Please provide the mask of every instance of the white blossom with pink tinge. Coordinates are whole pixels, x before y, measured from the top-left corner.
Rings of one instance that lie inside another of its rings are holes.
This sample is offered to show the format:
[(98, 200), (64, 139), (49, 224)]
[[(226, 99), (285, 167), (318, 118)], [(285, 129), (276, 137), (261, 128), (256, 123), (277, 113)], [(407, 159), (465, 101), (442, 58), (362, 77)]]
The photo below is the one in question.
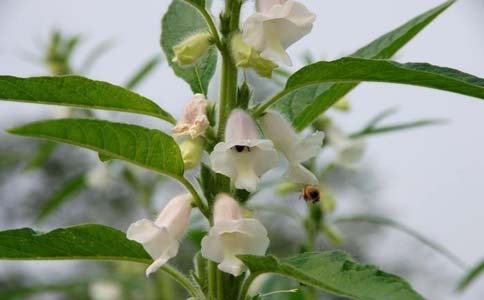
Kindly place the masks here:
[(277, 153), (271, 141), (266, 139), (260, 139), (258, 133), (256, 123), (249, 114), (242, 110), (236, 109), (231, 114), (227, 122), (225, 130), (225, 141), (217, 144), (210, 156), (211, 166), (214, 171), (225, 175), (231, 178), (234, 182), (237, 189), (244, 189), (251, 192), (256, 191), (260, 176), (278, 165), (278, 161)]
[(170, 259), (177, 255), (179, 247), (179, 241), (187, 227), (191, 211), (192, 196), (189, 194), (174, 197), (164, 208), (155, 222), (145, 219), (140, 220), (132, 224), (127, 231), (127, 238), (141, 243), (150, 256), (155, 260), (147, 269), (146, 274), (147, 276), (155, 272)]
[(206, 110), (208, 102), (203, 94), (195, 94), (186, 106), (182, 116), (181, 117), (174, 128), (172, 130), (174, 136), (177, 137), (187, 135), (194, 139), (198, 137), (203, 134), (206, 129), (209, 125), (209, 121), (207, 117)]
[(229, 196), (221, 193), (217, 198), (214, 207), (214, 225), (206, 236), (202, 240), (201, 256), (218, 263), (218, 269), (224, 272), (237, 276), (241, 275), (246, 269), (245, 265), (237, 257), (237, 255), (264, 255), (269, 245), (269, 241), (265, 227), (257, 220), (252, 218), (243, 218), (239, 204)]

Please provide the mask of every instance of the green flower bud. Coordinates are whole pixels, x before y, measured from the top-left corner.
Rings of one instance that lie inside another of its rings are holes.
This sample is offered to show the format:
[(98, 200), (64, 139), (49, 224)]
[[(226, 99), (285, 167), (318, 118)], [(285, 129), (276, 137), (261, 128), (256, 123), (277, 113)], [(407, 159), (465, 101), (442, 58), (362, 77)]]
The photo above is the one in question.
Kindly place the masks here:
[(204, 142), (202, 138), (198, 138), (196, 139), (187, 139), (179, 145), (182, 157), (184, 163), (185, 169), (191, 169), (197, 166), (201, 160), (203, 152), (203, 146)]
[(348, 98), (346, 97), (344, 97), (339, 100), (333, 105), (334, 108), (341, 111), (346, 112), (350, 111), (351, 107), (351, 104)]
[(278, 66), (270, 60), (261, 57), (259, 52), (256, 49), (245, 43), (241, 34), (236, 34), (232, 39), (232, 48), (233, 56), (235, 60), (237, 67), (247, 68), (251, 68), (255, 70), (261, 77), (271, 78), (273, 70)]
[(201, 32), (193, 35), (189, 37), (182, 42), (178, 45), (173, 48), (175, 56), (172, 61), (182, 65), (189, 65), (193, 64), (202, 57), (204, 56), (208, 49), (211, 44), (211, 35), (206, 32)]

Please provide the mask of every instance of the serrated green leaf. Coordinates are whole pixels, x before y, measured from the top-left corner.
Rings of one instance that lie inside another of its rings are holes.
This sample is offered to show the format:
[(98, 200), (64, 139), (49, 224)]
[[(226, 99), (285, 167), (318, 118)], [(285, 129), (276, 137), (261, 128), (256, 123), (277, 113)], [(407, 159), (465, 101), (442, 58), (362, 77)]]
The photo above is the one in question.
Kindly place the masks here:
[(209, 31), (208, 27), (202, 15), (191, 5), (181, 0), (173, 0), (162, 20), (161, 46), (169, 63), (176, 75), (186, 81), (190, 86), (194, 93), (201, 93), (206, 95), (208, 90), (208, 86), (211, 79), (215, 72), (217, 60), (217, 52), (214, 46), (210, 47), (208, 53), (193, 66), (181, 66), (172, 61), (174, 57), (173, 47), (177, 45), (192, 34), (203, 31)]
[(63, 185), (46, 203), (41, 210), (37, 216), (37, 222), (43, 221), (48, 217), (63, 204), (70, 199), (85, 186), (85, 174), (81, 174), (66, 181)]
[(162, 109), (154, 102), (144, 97), (126, 89), (106, 82), (93, 80), (78, 76), (44, 77), (40, 77), (22, 78), (10, 76), (0, 76), (0, 100), (36, 103), (41, 104), (60, 105), (92, 109), (97, 109), (127, 112), (153, 116), (167, 121), (173, 124), (176, 123), (175, 119), (168, 113)]
[(252, 272), (257, 274), (268, 273), (277, 273), (294, 279), (304, 284), (312, 286), (333, 294), (360, 300), (421, 300), (424, 298), (413, 290), (411, 286), (404, 280), (397, 276), (383, 272), (372, 266), (357, 263), (345, 253), (341, 251), (329, 251), (321, 252), (305, 253), (294, 257), (279, 259), (273, 256), (239, 256), (244, 263)]
[(130, 261), (149, 264), (152, 260), (140, 244), (127, 239), (125, 233), (113, 228), (104, 225), (86, 224), (57, 229), (47, 233), (40, 233), (28, 228), (0, 231), (0, 260), (58, 260), (65, 259), (98, 260), (113, 260)]
[(55, 120), (36, 122), (17, 128), (8, 131), (13, 134), (41, 138), (74, 145), (90, 149), (111, 157), (124, 160), (140, 166), (162, 173), (175, 178), (180, 178), (184, 172), (184, 166), (180, 151), (178, 146), (172, 137), (158, 130), (148, 129), (141, 126), (90, 119), (62, 119), (60, 120)]
[[(322, 83), (327, 83), (332, 82), (353, 84), (365, 81), (370, 82), (380, 82), (412, 85), (448, 91), (477, 98), (484, 99), (484, 79), (453, 69), (431, 65), (426, 63), (411, 63), (401, 64), (393, 61), (356, 58), (352, 57), (346, 57), (341, 59), (329, 62), (322, 61), (305, 67), (294, 74), (289, 78), (285, 90), (280, 93), (267, 103), (274, 103), (285, 96), (295, 91), (302, 90), (308, 86), (315, 86), (320, 89)], [(330, 107), (333, 103), (332, 100), (325, 101), (317, 103)], [(264, 107), (260, 107), (256, 113), (261, 113)]]
[(458, 285), (458, 289), (459, 291), (463, 291), (472, 283), (483, 274), (484, 274), (484, 261), (482, 261), (471, 269), (465, 276), (465, 277), (460, 280)]
[[(357, 83), (335, 84), (324, 83), (322, 84), (309, 86), (294, 91), (284, 96), (274, 107), (279, 110), (290, 120), (296, 129), (301, 130), (309, 125), (322, 113), (328, 109), (335, 103), (358, 85)], [(391, 57), (437, 17), (456, 1), (452, 0), (445, 3), (411, 20), (405, 24), (386, 34), (355, 52), (352, 56), (361, 58), (376, 59), (387, 59)]]

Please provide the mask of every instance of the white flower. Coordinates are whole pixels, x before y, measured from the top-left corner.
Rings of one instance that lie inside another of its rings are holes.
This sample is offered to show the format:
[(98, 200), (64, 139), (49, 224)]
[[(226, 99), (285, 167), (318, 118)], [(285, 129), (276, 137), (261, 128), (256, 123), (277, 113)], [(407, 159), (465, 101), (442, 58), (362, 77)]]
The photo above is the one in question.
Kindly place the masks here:
[(236, 255), (264, 255), (269, 245), (269, 240), (267, 236), (267, 232), (263, 225), (256, 219), (251, 219), (243, 218), (239, 204), (228, 195), (222, 194), (217, 197), (214, 208), (214, 225), (210, 230), (207, 236), (202, 239), (202, 247), (201, 252), (202, 256), (212, 261), (219, 263), (218, 268), (222, 271), (237, 276), (241, 275), (246, 268)]
[(174, 197), (164, 208), (155, 222), (145, 219), (140, 220), (130, 226), (127, 232), (127, 238), (141, 243), (145, 249), (155, 261), (147, 268), (146, 273), (147, 276), (157, 271), (160, 267), (177, 254), (179, 246), (179, 240), (187, 227), (191, 211), (192, 196), (189, 194)]
[(116, 300), (121, 299), (123, 294), (122, 289), (119, 284), (109, 281), (99, 281), (94, 283), (89, 286), (89, 293), (90, 299), (97, 300)]
[(175, 126), (172, 130), (174, 136), (177, 137), (185, 135), (189, 135), (193, 140), (203, 134), (206, 129), (209, 125), (209, 121), (207, 117), (206, 111), (208, 102), (203, 94), (195, 94), (186, 106), (182, 116)]
[(104, 163), (98, 163), (96, 166), (88, 171), (86, 177), (86, 182), (88, 186), (95, 189), (102, 190), (108, 189), (111, 185), (113, 181), (108, 166)]
[(365, 151), (366, 145), (363, 140), (358, 138), (354, 139), (345, 134), (342, 130), (337, 127), (333, 125), (330, 125), (327, 130), (327, 134), (329, 143), (332, 148), (336, 151), (336, 155), (333, 161), (333, 163), (342, 167), (350, 169), (354, 169), (358, 167), (360, 162), (363, 157)]
[(273, 141), (275, 148), (283, 153), (288, 161), (289, 165), (288, 169), (285, 175), (293, 182), (309, 185), (318, 185), (319, 182), (315, 175), (304, 167), (301, 163), (315, 156), (320, 152), (324, 136), (324, 132), (316, 132), (302, 139), (293, 128), (279, 113), (273, 111), (269, 111), (261, 118), (260, 122), (264, 135)]
[(249, 17), (243, 24), (243, 35), (246, 42), (257, 50), (261, 52), (261, 56), (268, 59), (279, 60), (289, 65), (292, 64), (290, 57), (286, 52), (286, 49), (311, 31), (316, 17), (302, 4), (296, 1), (290, 0), (259, 0), (257, 7), (258, 12)]
[(227, 122), (225, 130), (225, 141), (216, 145), (210, 156), (211, 164), (214, 171), (224, 174), (234, 180), (236, 188), (243, 189), (252, 192), (256, 190), (259, 179), (264, 173), (276, 166), (278, 162), (277, 153), (271, 141), (264, 139), (259, 139), (257, 128), (253, 119), (244, 110), (236, 109), (231, 114)]

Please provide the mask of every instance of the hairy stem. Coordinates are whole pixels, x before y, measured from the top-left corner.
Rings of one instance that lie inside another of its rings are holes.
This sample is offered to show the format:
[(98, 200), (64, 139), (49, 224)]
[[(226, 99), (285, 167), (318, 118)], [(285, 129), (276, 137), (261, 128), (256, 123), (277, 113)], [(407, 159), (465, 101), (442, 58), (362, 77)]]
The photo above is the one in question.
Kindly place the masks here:
[(180, 272), (174, 268), (168, 265), (165, 265), (160, 268), (169, 275), (182, 286), (194, 297), (198, 299), (201, 296), (198, 290), (188, 278)]

